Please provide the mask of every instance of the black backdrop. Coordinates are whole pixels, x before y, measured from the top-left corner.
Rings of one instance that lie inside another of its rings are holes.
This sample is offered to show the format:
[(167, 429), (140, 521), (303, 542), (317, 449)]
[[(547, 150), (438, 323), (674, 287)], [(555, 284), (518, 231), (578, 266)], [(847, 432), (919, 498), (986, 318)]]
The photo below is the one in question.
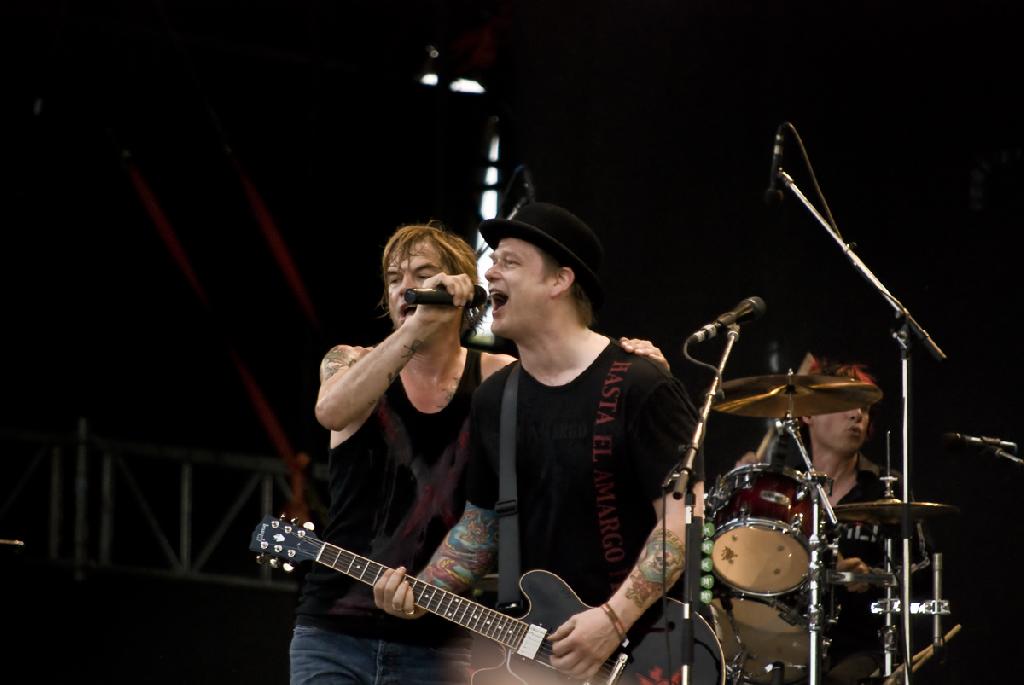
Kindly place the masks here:
[[(946, 560), (952, 623), (964, 624), (944, 667), (927, 670), (928, 682), (960, 682), (1009, 672), (1013, 619), (1022, 606), (1014, 575), (1024, 556), (1016, 543), (1014, 498), (1024, 471), (986, 455), (947, 453), (939, 439), (944, 430), (1019, 438), (1016, 391), (1024, 381), (1014, 353), (1016, 232), (1022, 225), (1024, 126), (1017, 95), (1020, 10), (1007, 3), (861, 3), (839, 7), (814, 3), (543, 3), (511, 3), (106, 3), (85, 8), (66, 2), (5, 3), (0, 18), (5, 84), (0, 100), (5, 254), (3, 426), (68, 432), (82, 415), (103, 435), (163, 443), (273, 453), (228, 356), (229, 345), (245, 359), (295, 445), (322, 458), (325, 436), (311, 418), (318, 360), (331, 343), (371, 344), (387, 331), (375, 308), (379, 247), (398, 223), (436, 218), (471, 234), (488, 116), (500, 117), (503, 173), (527, 163), (540, 198), (568, 206), (589, 221), (606, 241), (609, 301), (598, 322), (603, 332), (651, 338), (698, 395), (708, 379), (678, 353), (687, 333), (750, 294), (767, 300), (767, 316), (744, 329), (725, 375), (733, 379), (796, 366), (806, 350), (868, 363), (886, 391), (871, 452), (884, 460), (882, 434), (899, 431), (900, 363), (891, 309), (791, 194), (778, 209), (762, 204), (774, 129), (785, 119), (796, 124), (845, 240), (949, 355), (941, 364), (915, 343), (912, 382), (914, 484), (918, 499), (959, 505), (963, 513), (933, 526)], [(265, 593), (220, 593), (95, 580), (74, 584), (32, 573), (11, 582), (32, 590), (3, 620), (25, 626), (26, 643), (47, 656), (73, 636), (98, 635), (88, 648), (113, 680), (224, 682), (260, 674), (282, 681), (290, 600)], [(224, 145), (246, 168), (281, 229), (318, 312), (320, 328), (304, 319), (253, 220)], [(159, 237), (121, 165), (126, 150), (147, 179), (176, 230), (213, 305), (204, 311)], [(714, 414), (706, 443), (712, 478), (760, 439), (763, 422)], [(440, 46), (442, 76), (477, 75), (490, 91), (484, 96), (448, 93), (415, 83), (428, 43)], [(813, 188), (790, 139), (784, 164), (809, 196)], [(128, 632), (131, 658), (102, 659)], [(267, 607), (257, 628), (248, 613), (253, 605)], [(717, 360), (717, 342), (699, 350), (707, 361)]]

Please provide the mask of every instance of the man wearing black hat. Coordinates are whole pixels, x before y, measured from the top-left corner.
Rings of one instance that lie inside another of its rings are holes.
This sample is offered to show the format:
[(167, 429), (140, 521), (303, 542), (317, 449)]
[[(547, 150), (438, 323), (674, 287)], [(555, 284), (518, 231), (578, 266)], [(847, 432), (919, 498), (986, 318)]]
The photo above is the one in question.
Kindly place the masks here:
[[(500, 406), (510, 372), (519, 365), (516, 421), (518, 509), (522, 571), (543, 568), (560, 576), (591, 609), (573, 615), (547, 637), (553, 644), (551, 665), (575, 677), (589, 677), (616, 650), (629, 627), (681, 576), (684, 561), (682, 500), (662, 499), (662, 480), (679, 459), (679, 447), (691, 440), (696, 412), (684, 388), (665, 368), (623, 350), (621, 346), (589, 328), (604, 295), (597, 275), (604, 250), (591, 229), (574, 214), (554, 205), (535, 202), (508, 219), (484, 221), (480, 233), (494, 249), (493, 266), (486, 272), (493, 304), (493, 332), (516, 342), (521, 361), (497, 372), (474, 393), (471, 418), (472, 447), (466, 511), (418, 578), (460, 593), (491, 568), (496, 552)], [(416, 617), (422, 614), (399, 570), (385, 575), (374, 589), (377, 606), (397, 616)], [(693, 487), (701, 503), (703, 483)]]

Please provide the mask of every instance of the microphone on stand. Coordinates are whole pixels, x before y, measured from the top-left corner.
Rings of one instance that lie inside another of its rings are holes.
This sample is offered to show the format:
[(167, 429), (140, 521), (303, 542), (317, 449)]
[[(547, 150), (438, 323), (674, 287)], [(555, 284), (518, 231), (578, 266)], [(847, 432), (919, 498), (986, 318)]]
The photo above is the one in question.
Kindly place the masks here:
[(975, 436), (958, 433), (948, 432), (943, 434), (943, 438), (947, 447), (960, 447), (966, 445), (973, 446), (992, 447), (1016, 451), (1018, 447), (1016, 443), (992, 437), (982, 436)]
[(771, 206), (775, 206), (781, 203), (783, 199), (783, 193), (779, 186), (779, 173), (781, 169), (783, 154), (784, 131), (785, 123), (778, 127), (775, 134), (772, 152), (771, 164), (769, 182), (763, 197), (765, 204)]
[(1024, 467), (1024, 460), (1009, 452), (1017, 452), (1017, 443), (986, 436), (974, 436), (957, 433), (943, 433), (943, 439), (948, 449), (952, 451), (957, 451), (968, 445), (982, 448), (994, 455), (1015, 463)]
[(766, 312), (766, 305), (763, 299), (756, 296), (752, 296), (743, 300), (731, 310), (719, 316), (715, 320), (696, 331), (687, 338), (686, 343), (703, 341), (715, 337), (722, 329), (734, 324), (744, 323), (761, 317)]
[[(405, 302), (412, 305), (427, 304), (453, 306), (453, 296), (444, 289), (416, 288), (406, 290), (404, 294)], [(472, 307), (478, 307), (487, 302), (488, 292), (481, 285), (475, 285), (473, 299), (467, 306)]]

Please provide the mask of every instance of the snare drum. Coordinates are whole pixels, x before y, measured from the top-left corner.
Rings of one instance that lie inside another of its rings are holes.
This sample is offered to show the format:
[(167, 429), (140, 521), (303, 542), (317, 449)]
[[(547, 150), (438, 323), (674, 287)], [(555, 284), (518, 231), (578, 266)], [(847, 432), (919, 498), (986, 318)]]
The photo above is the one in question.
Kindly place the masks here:
[(766, 596), (772, 596), (790, 592), (802, 584), (807, 575), (810, 558), (808, 540), (812, 531), (812, 496), (800, 473), (787, 467), (767, 464), (753, 464), (739, 467), (719, 478), (708, 498), (709, 517), (715, 524), (714, 548), (712, 553), (714, 572), (728, 586), (745, 593)]

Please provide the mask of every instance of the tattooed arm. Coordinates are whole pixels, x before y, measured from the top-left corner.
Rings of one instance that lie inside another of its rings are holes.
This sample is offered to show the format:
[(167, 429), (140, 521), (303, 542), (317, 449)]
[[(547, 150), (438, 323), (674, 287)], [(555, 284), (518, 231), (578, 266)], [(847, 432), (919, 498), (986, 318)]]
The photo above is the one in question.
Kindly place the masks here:
[[(497, 517), (494, 511), (467, 504), (465, 511), (434, 554), (426, 568), (418, 575), (419, 579), (453, 592), (461, 594), (473, 587), (493, 566), (497, 552)], [(406, 618), (414, 618), (423, 615), (424, 610), (415, 608), (411, 588), (404, 580), (406, 568), (386, 571), (374, 586), (375, 602), (379, 608), (390, 614)]]
[(320, 424), (332, 431), (332, 446), (344, 441), (362, 425), (380, 398), (424, 342), (411, 327), (402, 327), (374, 348), (351, 347), (342, 345), (332, 348), (323, 359), (320, 370), (320, 388), (314, 414)]
[[(553, 643), (551, 664), (556, 668), (577, 678), (591, 677), (622, 641), (619, 631), (626, 632), (646, 609), (661, 597), (665, 587), (670, 587), (681, 575), (685, 563), (684, 530), (685, 502), (668, 496), (663, 513), (661, 498), (653, 503), (659, 519), (647, 540), (631, 573), (604, 606), (585, 611), (570, 618), (549, 637)], [(702, 515), (703, 504), (703, 482), (694, 484), (695, 515)]]
[[(657, 500), (654, 505), (658, 515), (658, 522), (650, 534), (629, 577), (609, 600), (609, 604), (621, 619), (627, 629), (642, 615), (647, 608), (662, 596), (664, 587), (671, 587), (683, 572), (685, 560), (684, 528), (685, 500), (668, 497), (665, 504), (666, 512), (662, 514), (662, 499)], [(703, 516), (703, 482), (694, 483), (695, 507), (695, 516)]]

